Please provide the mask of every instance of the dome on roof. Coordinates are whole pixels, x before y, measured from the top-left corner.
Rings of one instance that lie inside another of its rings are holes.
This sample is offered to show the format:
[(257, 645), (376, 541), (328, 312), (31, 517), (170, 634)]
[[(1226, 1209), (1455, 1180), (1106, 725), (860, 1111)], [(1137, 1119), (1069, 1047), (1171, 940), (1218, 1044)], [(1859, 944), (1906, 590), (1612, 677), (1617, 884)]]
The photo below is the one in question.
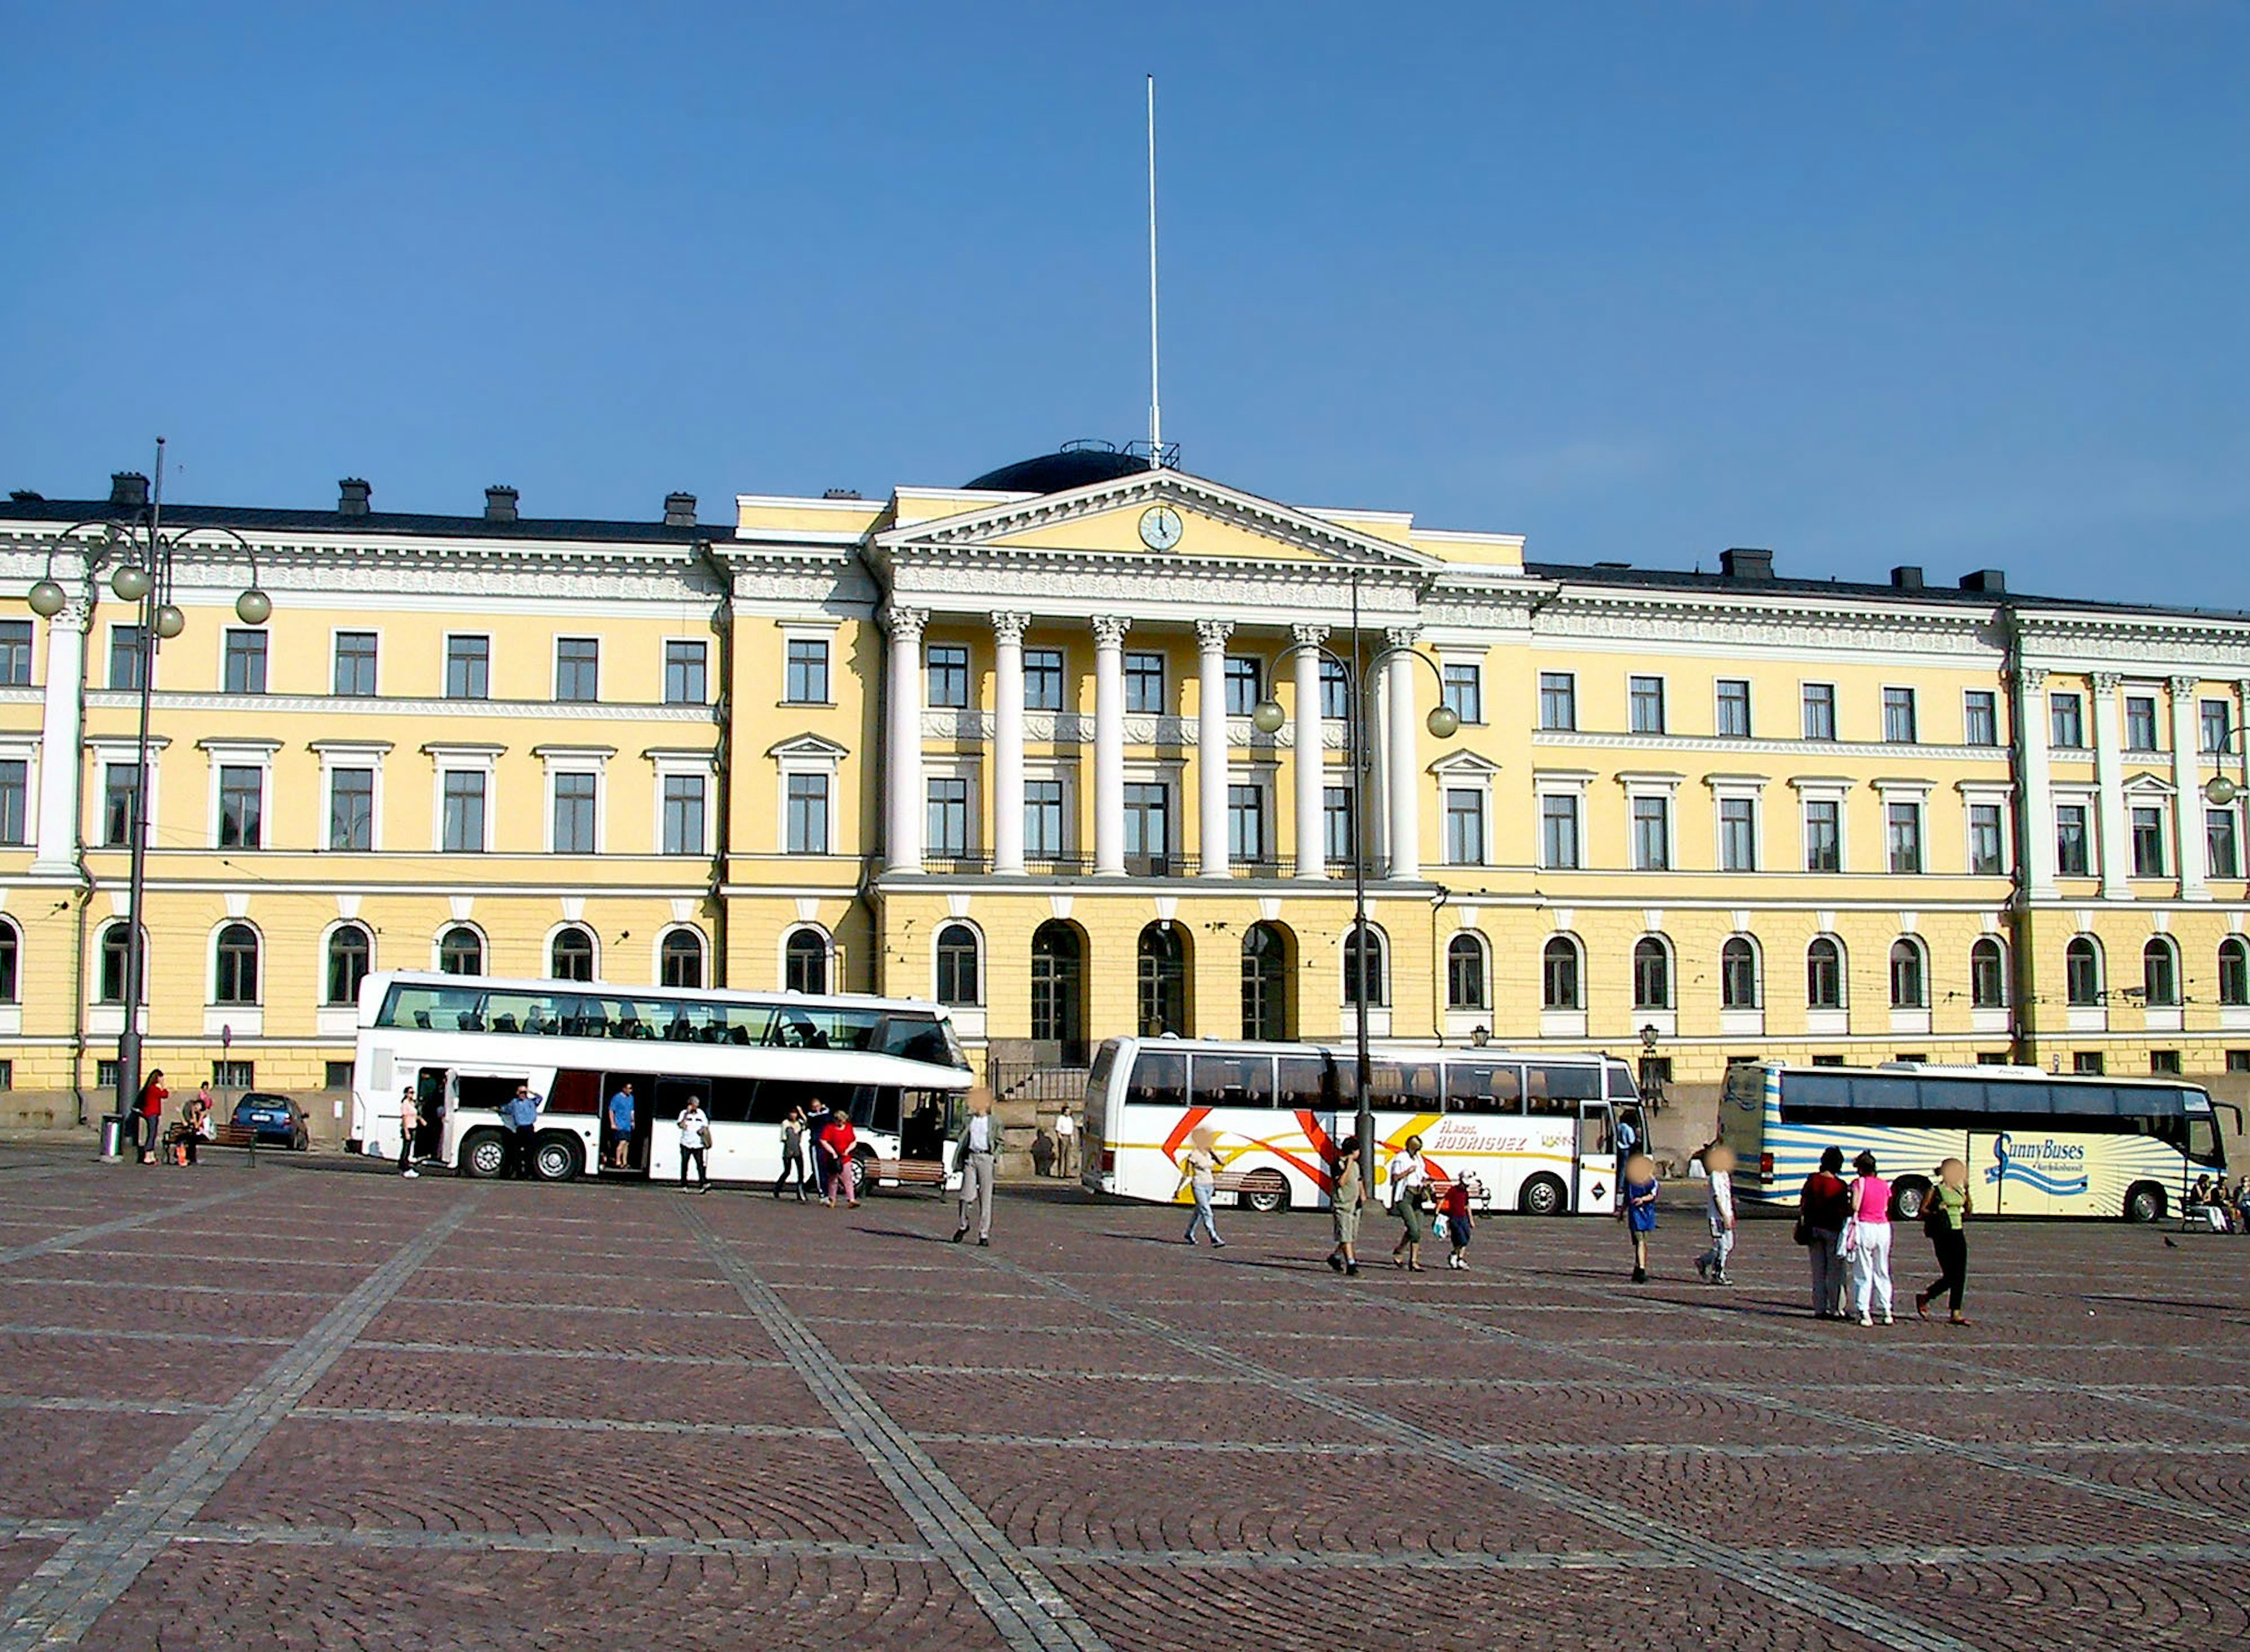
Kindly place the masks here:
[(1149, 468), (1146, 457), (1117, 449), (1104, 442), (1078, 441), (1065, 444), (1059, 451), (1011, 464), (982, 474), (963, 485), (970, 489), (1047, 494), (1066, 491), (1134, 474)]

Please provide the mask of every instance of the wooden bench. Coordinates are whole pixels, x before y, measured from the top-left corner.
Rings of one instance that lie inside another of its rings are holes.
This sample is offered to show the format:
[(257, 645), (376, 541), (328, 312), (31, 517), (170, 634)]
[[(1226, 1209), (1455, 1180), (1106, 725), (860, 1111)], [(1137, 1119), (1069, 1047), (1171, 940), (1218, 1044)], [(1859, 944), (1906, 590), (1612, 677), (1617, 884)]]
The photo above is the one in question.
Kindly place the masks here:
[(941, 1160), (897, 1159), (876, 1159), (869, 1161), (872, 1180), (878, 1186), (891, 1182), (901, 1186), (922, 1186), (942, 1191), (947, 1182), (948, 1172)]

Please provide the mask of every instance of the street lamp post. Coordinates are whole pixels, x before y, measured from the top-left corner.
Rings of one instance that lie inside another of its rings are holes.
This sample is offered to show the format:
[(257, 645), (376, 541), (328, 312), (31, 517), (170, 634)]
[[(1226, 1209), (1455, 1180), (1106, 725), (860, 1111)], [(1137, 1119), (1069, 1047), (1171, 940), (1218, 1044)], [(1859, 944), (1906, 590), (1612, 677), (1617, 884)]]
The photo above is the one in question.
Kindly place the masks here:
[[(1343, 672), (1346, 681), (1347, 756), (1353, 779), (1350, 798), (1354, 917), (1345, 956), (1355, 1015), (1355, 1076), (1356, 1130), (1363, 1187), (1370, 1200), (1374, 1195), (1374, 1129), (1370, 1093), (1366, 890), (1367, 834), (1366, 695), (1377, 672), (1396, 657), (1420, 659), (1439, 678), (1440, 698), (1425, 724), (1436, 739), (1450, 739), (1458, 730), (1461, 719), (1443, 699), (1444, 680), (1436, 663), (1405, 644), (1389, 647), (1365, 659), (1360, 623), (1360, 573), (1354, 568), (1350, 580), (1351, 659), (1348, 660), (1321, 643), (1296, 643), (1275, 657), (1274, 665), (1301, 652), (1313, 652)], [(1287, 717), (1278, 702), (1268, 698), (1254, 706), (1251, 720), (1259, 731), (1271, 736), (1283, 727)], [(1318, 761), (1318, 754), (1298, 752), (1297, 761)]]
[[(115, 1113), (121, 1134), (137, 1102), (141, 1082), (141, 1035), (140, 1018), (147, 960), (143, 933), (153, 677), (159, 641), (179, 636), (186, 625), (184, 612), (172, 602), (175, 553), (197, 528), (193, 527), (165, 537), (161, 513), (166, 440), (158, 437), (153, 489), (146, 511), (128, 519), (73, 524), (55, 537), (45, 575), (27, 592), (26, 602), (35, 614), (51, 619), (68, 604), (70, 595), (53, 578), (53, 555), (68, 547), (86, 556), (87, 584), (91, 586), (105, 563), (114, 564), (108, 582), (114, 595), (140, 609), (136, 636), (138, 696), (134, 779), (128, 825), (128, 878), (122, 986), (123, 1013), (118, 1047)], [(246, 539), (231, 528), (210, 528), (231, 539), (250, 560), (251, 584), (234, 602), (236, 614), (246, 624), (262, 624), (272, 614), (271, 598), (259, 587), (255, 553)], [(48, 761), (63, 761), (63, 754), (48, 754)], [(93, 536), (75, 539), (83, 529)]]

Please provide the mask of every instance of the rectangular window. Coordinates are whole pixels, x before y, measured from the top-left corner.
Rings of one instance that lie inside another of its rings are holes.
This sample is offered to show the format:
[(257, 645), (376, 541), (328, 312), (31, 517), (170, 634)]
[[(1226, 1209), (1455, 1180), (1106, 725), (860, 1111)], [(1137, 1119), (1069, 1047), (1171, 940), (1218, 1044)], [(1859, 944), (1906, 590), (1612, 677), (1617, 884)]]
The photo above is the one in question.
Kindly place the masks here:
[(349, 1091), (354, 1087), (355, 1066), (355, 1061), (348, 1060), (328, 1060), (324, 1063), (324, 1089), (334, 1091)]
[(1964, 697), (1964, 745), (1989, 747), (1999, 745), (1996, 693), (1991, 691), (1969, 691)]
[(224, 634), (223, 669), (223, 692), (231, 694), (262, 694), (266, 692), (268, 633), (261, 629), (229, 628)]
[(328, 843), (331, 850), (372, 851), (375, 771), (371, 768), (336, 768), (330, 773), (331, 803)]
[(1916, 743), (1915, 691), (1909, 687), (1887, 687), (1883, 690), (1884, 737), (1886, 743)]
[(1330, 864), (1348, 865), (1354, 860), (1356, 836), (1351, 788), (1329, 786), (1323, 788), (1324, 857)]
[(825, 855), (829, 852), (829, 779), (826, 775), (797, 774), (787, 776), (786, 796), (785, 850), (791, 853)]
[(597, 851), (597, 775), (586, 773), (557, 773), (553, 777), (553, 849), (556, 853), (591, 854)]
[(28, 762), (23, 760), (0, 761), (0, 843), (17, 847), (26, 843), (28, 816)]
[(667, 639), (665, 645), (664, 669), (664, 698), (666, 704), (701, 705), (707, 702), (707, 644), (698, 639)]
[(1265, 792), (1263, 787), (1253, 785), (1229, 785), (1227, 791), (1229, 856), (1236, 863), (1254, 864), (1265, 861), (1268, 855), (1266, 825)]
[(1165, 677), (1163, 655), (1152, 652), (1128, 652), (1125, 657), (1123, 670), (1127, 712), (1144, 714), (1163, 714), (1165, 710)]
[(701, 856), (706, 853), (707, 777), (702, 774), (672, 774), (664, 775), (662, 794), (661, 852), (667, 855)]
[(1632, 733), (1662, 734), (1665, 730), (1664, 682), (1658, 677), (1634, 676), (1629, 678), (1630, 729)]
[(2130, 837), (2133, 876), (2143, 878), (2160, 878), (2165, 875), (2164, 848), (2164, 811), (2158, 808), (2136, 808), (2130, 810)]
[(0, 685), (26, 686), (31, 684), (33, 628), (30, 621), (0, 621)]
[(2076, 692), (2053, 692), (2049, 697), (2051, 745), (2056, 748), (2080, 749), (2085, 746), (2082, 698)]
[(2207, 862), (2210, 875), (2216, 878), (2233, 878), (2242, 875), (2235, 815), (2232, 809), (2206, 810)]
[(489, 697), (490, 639), (486, 636), (449, 636), (446, 644), (445, 698), (460, 699), (483, 699)]
[(1803, 738), (1808, 740), (1832, 741), (1836, 739), (1836, 690), (1832, 684), (1816, 683), (1804, 685), (1802, 692)]
[(556, 657), (555, 699), (561, 703), (592, 703), (598, 700), (598, 639), (581, 637), (561, 637), (556, 640)]
[(1343, 665), (1338, 661), (1322, 657), (1319, 669), (1321, 713), (1323, 719), (1342, 721), (1349, 718), (1349, 678)]
[(1476, 788), (1447, 788), (1445, 795), (1446, 864), (1479, 865), (1484, 862), (1484, 793)]
[(1998, 803), (1971, 803), (1969, 809), (1969, 870), (1973, 875), (1993, 876), (2005, 874), (2005, 864), (2003, 808)]
[(141, 685), (141, 674), (145, 656), (141, 628), (137, 625), (113, 625), (110, 629), (110, 647), (108, 685), (113, 692), (137, 692)]
[(2061, 804), (2055, 807), (2056, 847), (2056, 871), (2060, 876), (2082, 877), (2088, 875), (2090, 861), (2087, 807), (2077, 804)]
[(2152, 1050), (2150, 1053), (2150, 1070), (2152, 1076), (2178, 1076), (2183, 1071), (2181, 1051), (2175, 1050)]
[(1231, 656), (1225, 659), (1225, 699), (1226, 713), (1230, 716), (1246, 717), (1251, 715), (1260, 698), (1260, 663), (1255, 658)]
[(1922, 844), (1922, 808), (1919, 802), (1891, 802), (1886, 807), (1889, 870), (1893, 873), (1918, 873), (1923, 870)]
[(1635, 870), (1667, 870), (1669, 866), (1669, 798), (1641, 796), (1632, 799), (1632, 864)]
[(1169, 813), (1170, 797), (1169, 787), (1160, 783), (1128, 783), (1125, 788), (1125, 852), (1128, 858), (1139, 857), (1149, 862), (1162, 862), (1170, 853)]
[(255, 1088), (254, 1062), (243, 1060), (220, 1059), (211, 1063), (211, 1083), (214, 1089), (246, 1091)]
[(1573, 794), (1544, 794), (1541, 799), (1543, 867), (1562, 870), (1577, 869), (1580, 865), (1580, 799)]
[(1025, 848), (1027, 859), (1058, 859), (1065, 857), (1063, 785), (1059, 781), (1025, 781)]
[(264, 771), (256, 766), (222, 766), (219, 774), (218, 843), (220, 847), (257, 848), (262, 845), (262, 799)]
[(2148, 753), (2158, 750), (2157, 701), (2150, 696), (2129, 695), (2125, 698), (2124, 742), (2128, 751)]
[(792, 704), (823, 706), (830, 702), (829, 677), (829, 644), (821, 638), (790, 638), (786, 644), (784, 699)]
[(930, 644), (926, 652), (927, 704), (933, 708), (966, 709), (970, 702), (969, 671), (969, 650), (964, 644)]
[(935, 857), (960, 859), (969, 854), (969, 781), (961, 777), (935, 777), (927, 781), (926, 843), (928, 852)]
[(1463, 724), (1480, 724), (1484, 721), (1481, 706), (1481, 671), (1479, 665), (1472, 664), (1447, 664), (1443, 666), (1442, 702), (1456, 714)]
[(1757, 870), (1756, 846), (1756, 805), (1754, 800), (1744, 798), (1722, 798), (1719, 802), (1719, 832), (1720, 869), (1733, 871), (1754, 871)]
[(2199, 704), (2199, 747), (2205, 754), (2215, 754), (2226, 752), (2232, 741), (2231, 707), (2226, 701), (2205, 699)]
[(114, 1093), (118, 1087), (120, 1079), (120, 1063), (114, 1060), (97, 1060), (96, 1087), (101, 1091)]
[(2104, 1053), (2098, 1051), (2080, 1051), (2074, 1053), (2072, 1069), (2074, 1074), (2082, 1076), (2102, 1076), (2106, 1065)]
[(1815, 872), (1837, 872), (1841, 871), (1840, 835), (1841, 802), (1832, 799), (1810, 799), (1804, 804), (1804, 827), (1806, 871)]
[(1024, 701), (1026, 709), (1055, 712), (1063, 710), (1065, 689), (1063, 650), (1053, 648), (1032, 648), (1023, 650)]
[[(2250, 1073), (2250, 1050), (2227, 1050), (2225, 1055), (2225, 1070), (2229, 1073)], [(108, 1087), (114, 1088), (114, 1083)]]
[(444, 773), (442, 786), (442, 850), (446, 852), (481, 852), (486, 843), (486, 775), (480, 771), (448, 770)]
[(338, 631), (334, 637), (333, 692), (339, 697), (372, 697), (376, 693), (377, 634), (370, 631)]
[(1541, 672), (1539, 678), (1539, 727), (1548, 730), (1575, 730), (1577, 726), (1575, 702), (1575, 675), (1569, 672)]
[(131, 841), (135, 808), (136, 767), (130, 764), (106, 764), (104, 774), (103, 846), (109, 847), (128, 847)]
[(1716, 687), (1716, 735), (1729, 738), (1750, 738), (1752, 733), (1750, 685), (1746, 679), (1719, 679)]

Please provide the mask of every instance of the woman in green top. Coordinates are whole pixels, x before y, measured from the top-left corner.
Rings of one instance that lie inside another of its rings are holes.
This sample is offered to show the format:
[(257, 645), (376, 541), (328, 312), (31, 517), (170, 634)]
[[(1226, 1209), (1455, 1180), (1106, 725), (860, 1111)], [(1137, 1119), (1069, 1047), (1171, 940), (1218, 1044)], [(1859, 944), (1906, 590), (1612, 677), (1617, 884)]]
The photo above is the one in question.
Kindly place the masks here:
[(1942, 1277), (1915, 1296), (1916, 1314), (1927, 1319), (1929, 1305), (1943, 1292), (1950, 1292), (1950, 1324), (1964, 1325), (1970, 1323), (1962, 1311), (1967, 1260), (1964, 1222), (1971, 1209), (1966, 1165), (1960, 1159), (1948, 1158), (1937, 1169), (1937, 1184), (1927, 1194), (1923, 1227), (1933, 1245)]

